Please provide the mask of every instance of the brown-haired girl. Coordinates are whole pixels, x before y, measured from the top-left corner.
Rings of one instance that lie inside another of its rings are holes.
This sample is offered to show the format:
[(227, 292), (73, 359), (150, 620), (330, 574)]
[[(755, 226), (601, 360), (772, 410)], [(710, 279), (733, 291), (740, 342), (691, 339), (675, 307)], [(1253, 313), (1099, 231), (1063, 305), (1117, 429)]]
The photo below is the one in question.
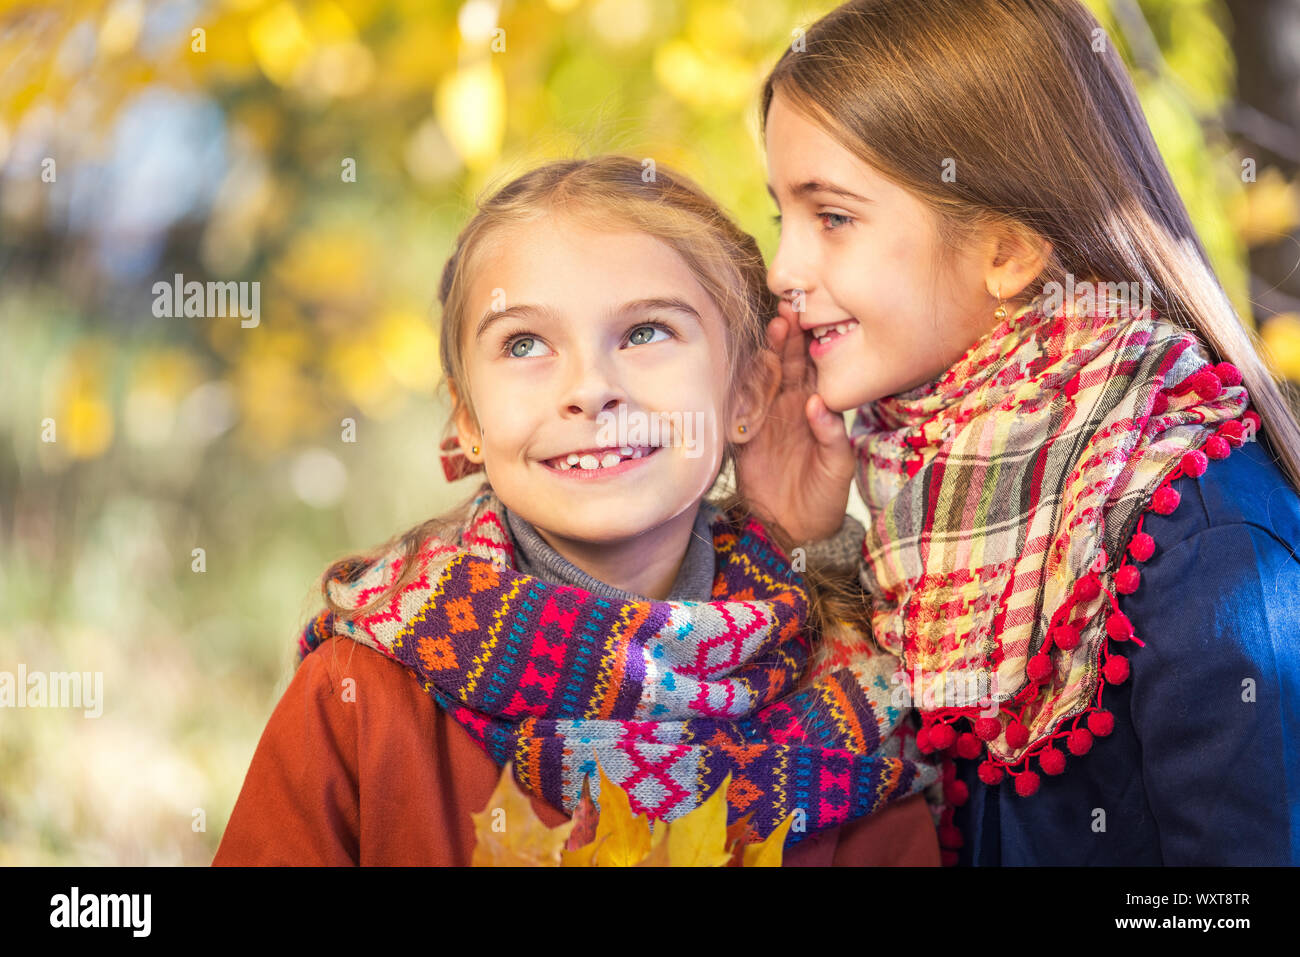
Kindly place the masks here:
[(471, 814), (484, 810), (507, 761), (545, 824), (556, 825), (575, 810), (586, 778), (599, 805), (597, 766), (628, 792), (634, 811), (672, 821), (696, 807), (728, 778), (728, 823), (747, 817), (755, 840), (788, 823), (786, 864), (938, 863), (938, 844), (922, 790), (938, 775), (899, 731), (905, 711), (889, 704), (896, 657), (831, 641), (816, 622), (853, 618), (833, 604), (812, 610), (788, 540), (734, 508), (704, 501), (731, 451), (759, 435), (777, 378), (762, 330), (775, 309), (758, 249), (696, 185), (661, 166), (650, 173), (635, 159), (612, 157), (550, 163), (519, 177), (487, 199), (462, 233), (443, 274), (441, 358), (451, 389), (460, 474), (482, 468), (487, 481), (464, 511), (423, 524), (373, 553), (335, 563), (321, 581), (327, 607), (302, 634), (300, 664), (258, 747), (214, 863), (469, 864), (474, 847)]
[[(854, 470), (868, 513), (862, 579), (874, 596), (874, 637), (904, 657), (910, 695), (923, 714), (920, 750), (949, 759), (940, 836), (947, 864), (1300, 864), (1300, 427), (1217, 281), (1155, 144), (1122, 61), (1093, 17), (1076, 0), (856, 0), (818, 20), (774, 66), (762, 94), (770, 189), (781, 213), (781, 241), (768, 280), (784, 303), (769, 332), (786, 370), (774, 422), (740, 458), (741, 491), (803, 542), (839, 528)], [(851, 435), (835, 413), (858, 409)], [(808, 363), (815, 369), (816, 395), (801, 384)]]

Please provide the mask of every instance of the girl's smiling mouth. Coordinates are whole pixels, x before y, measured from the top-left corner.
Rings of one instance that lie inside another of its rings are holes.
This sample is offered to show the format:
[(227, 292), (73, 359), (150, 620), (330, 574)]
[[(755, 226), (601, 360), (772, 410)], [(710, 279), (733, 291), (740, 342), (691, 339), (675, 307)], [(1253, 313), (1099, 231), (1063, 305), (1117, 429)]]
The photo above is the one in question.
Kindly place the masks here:
[(548, 470), (574, 478), (592, 478), (611, 477), (636, 469), (642, 461), (658, 452), (659, 447), (636, 447), (624, 446), (620, 448), (602, 448), (576, 451), (541, 461)]
[(825, 354), (844, 338), (859, 328), (859, 323), (855, 318), (850, 318), (841, 322), (817, 326), (804, 330), (812, 337), (809, 346), (809, 354), (813, 359)]

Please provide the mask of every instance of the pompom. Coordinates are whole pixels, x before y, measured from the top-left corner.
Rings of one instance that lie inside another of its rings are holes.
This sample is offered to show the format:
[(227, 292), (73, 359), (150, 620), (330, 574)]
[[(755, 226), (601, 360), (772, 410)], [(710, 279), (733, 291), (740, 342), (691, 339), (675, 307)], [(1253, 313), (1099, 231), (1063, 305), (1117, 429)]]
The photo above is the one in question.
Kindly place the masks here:
[(1086, 602), (1094, 600), (1100, 593), (1100, 584), (1097, 577), (1094, 573), (1090, 573), (1079, 580), (1074, 587), (1074, 592), (1076, 597), (1079, 601)]
[(958, 865), (959, 857), (955, 851), (945, 849), (941, 851), (941, 866), (946, 867), (954, 867)]
[(1242, 380), (1242, 376), (1240, 370), (1233, 364), (1226, 362), (1219, 362), (1213, 369), (1223, 386), (1234, 387), (1241, 384)]
[(1070, 753), (1079, 756), (1086, 754), (1091, 748), (1093, 744), (1093, 735), (1085, 728), (1075, 728), (1067, 737), (1067, 746)]
[(1128, 564), (1118, 569), (1115, 575), (1115, 587), (1121, 594), (1131, 594), (1136, 591), (1140, 583), (1140, 573), (1136, 565)]
[(1177, 507), (1180, 500), (1180, 494), (1169, 485), (1164, 485), (1157, 489), (1152, 498), (1151, 508), (1160, 515), (1170, 515)]
[(1114, 728), (1114, 716), (1112, 712), (1099, 710), (1089, 714), (1087, 721), (1089, 730), (1097, 737), (1105, 737), (1111, 734)]
[(975, 734), (970, 732), (964, 732), (957, 737), (956, 750), (959, 757), (966, 759), (976, 759), (983, 750), (983, 744)]
[(1126, 641), (1133, 636), (1133, 629), (1131, 621), (1125, 614), (1116, 610), (1109, 617), (1106, 626), (1106, 631), (1110, 638), (1116, 641)]
[(1008, 725), (1006, 729), (1006, 738), (1008, 746), (1014, 750), (1022, 748), (1028, 743), (1029, 737), (1027, 728), (1018, 720), (1013, 719)]
[(1245, 428), (1240, 420), (1231, 420), (1221, 424), (1217, 431), (1218, 435), (1225, 439), (1230, 447), (1240, 447), (1244, 442), (1244, 436)]
[(938, 829), (938, 836), (941, 846), (947, 849), (953, 849), (962, 847), (964, 843), (964, 838), (959, 828), (951, 824), (943, 824)]
[(1192, 389), (1204, 400), (1212, 400), (1218, 397), (1222, 391), (1222, 383), (1211, 367), (1199, 371), (1192, 376), (1191, 383)]
[(933, 750), (933, 744), (931, 740), (930, 729), (925, 726), (916, 733), (916, 745), (921, 752), (928, 754)]
[(1130, 671), (1129, 662), (1126, 657), (1119, 655), (1113, 655), (1106, 663), (1102, 669), (1105, 680), (1113, 686), (1122, 683), (1128, 678)]
[(1208, 465), (1206, 454), (1198, 450), (1193, 450), (1184, 454), (1181, 458), (1180, 463), (1185, 474), (1198, 477), (1204, 474)]
[(942, 771), (942, 780), (945, 786), (958, 779), (957, 778), (957, 770), (955, 764), (950, 761), (944, 761)]
[(930, 740), (932, 747), (936, 750), (944, 750), (951, 746), (956, 740), (956, 733), (950, 725), (944, 724), (936, 724), (931, 727), (930, 736)]
[(1257, 434), (1262, 427), (1262, 419), (1256, 411), (1249, 410), (1243, 414), (1242, 419), (1243, 423), (1249, 422), (1254, 433)]
[(1154, 539), (1148, 534), (1144, 532), (1135, 533), (1127, 549), (1136, 561), (1148, 561), (1154, 552)]
[(1022, 797), (1028, 797), (1033, 795), (1038, 790), (1040, 781), (1038, 775), (1032, 771), (1025, 771), (1016, 776), (1015, 783), (1015, 789), (1018, 795)]
[(968, 802), (969, 796), (969, 789), (965, 782), (960, 780), (957, 780), (952, 782), (944, 788), (945, 801), (952, 806), (961, 806)]
[(1230, 453), (1230, 447), (1227, 441), (1222, 437), (1218, 435), (1212, 435), (1207, 441), (1204, 448), (1205, 453), (1210, 459), (1221, 460), (1227, 458)]
[(1067, 623), (1055, 626), (1050, 631), (1050, 636), (1057, 647), (1067, 651), (1074, 649), (1079, 644), (1079, 633), (1077, 628)]
[(1001, 722), (998, 719), (989, 717), (983, 717), (976, 720), (974, 724), (975, 733), (977, 737), (984, 741), (993, 741), (1001, 734), (1002, 728)]
[(1066, 758), (1063, 752), (1053, 747), (1049, 747), (1039, 754), (1040, 764), (1044, 772), (1053, 776), (1061, 774), (1065, 770)]
[(1027, 667), (1028, 676), (1032, 682), (1041, 682), (1047, 680), (1053, 671), (1050, 659), (1045, 652), (1040, 652), (1029, 660)]
[(1001, 782), (1004, 776), (1004, 772), (1002, 767), (990, 761), (986, 760), (978, 767), (978, 776), (983, 783), (989, 786), (996, 786)]
[(1169, 402), (1168, 397), (1164, 392), (1158, 392), (1153, 404), (1152, 415), (1163, 415), (1168, 409)]

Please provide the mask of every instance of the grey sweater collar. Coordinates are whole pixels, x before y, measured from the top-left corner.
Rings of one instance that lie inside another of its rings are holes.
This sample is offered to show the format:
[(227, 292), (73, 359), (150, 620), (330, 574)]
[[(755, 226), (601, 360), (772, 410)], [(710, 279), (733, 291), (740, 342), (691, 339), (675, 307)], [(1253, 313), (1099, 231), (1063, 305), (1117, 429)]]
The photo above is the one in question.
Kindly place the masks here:
[[(508, 508), (504, 508), (507, 529), (515, 545), (516, 566), (519, 571), (554, 584), (576, 586), (605, 598), (620, 601), (642, 601), (646, 598), (613, 587), (595, 578), (577, 567), (560, 555), (542, 538), (531, 524)], [(709, 506), (701, 506), (696, 517), (687, 551), (667, 599), (674, 601), (710, 601), (715, 573), (715, 557), (711, 525), (715, 515)]]

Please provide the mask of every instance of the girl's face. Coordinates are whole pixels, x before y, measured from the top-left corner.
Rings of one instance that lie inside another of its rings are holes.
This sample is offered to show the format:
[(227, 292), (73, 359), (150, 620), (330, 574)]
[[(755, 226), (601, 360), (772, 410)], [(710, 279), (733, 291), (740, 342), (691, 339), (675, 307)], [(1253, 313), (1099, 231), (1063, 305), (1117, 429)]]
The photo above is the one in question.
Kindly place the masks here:
[[(817, 391), (832, 411), (847, 411), (878, 398), (905, 391), (933, 379), (958, 360), (979, 337), (992, 328), (997, 299), (990, 299), (987, 281), (993, 253), (984, 242), (970, 244), (943, 264), (934, 216), (918, 199), (862, 162), (825, 131), (796, 111), (785, 96), (774, 95), (765, 128), (770, 190), (781, 214), (780, 245), (767, 273), (771, 290), (783, 298), (780, 314), (803, 330), (817, 375)], [(937, 183), (943, 171), (935, 168)]]
[[(563, 553), (562, 541), (581, 547), (624, 542), (659, 530), (684, 543), (699, 503), (716, 478), (723, 453), (724, 429), (737, 442), (744, 409), (733, 403), (729, 420), (725, 320), (684, 261), (668, 245), (644, 233), (594, 231), (566, 217), (551, 215), (499, 236), (470, 287), (463, 344), (472, 414), (464, 408), (457, 419), (462, 445), (471, 459), (482, 462), (494, 492)], [(640, 540), (652, 549), (653, 536)]]

